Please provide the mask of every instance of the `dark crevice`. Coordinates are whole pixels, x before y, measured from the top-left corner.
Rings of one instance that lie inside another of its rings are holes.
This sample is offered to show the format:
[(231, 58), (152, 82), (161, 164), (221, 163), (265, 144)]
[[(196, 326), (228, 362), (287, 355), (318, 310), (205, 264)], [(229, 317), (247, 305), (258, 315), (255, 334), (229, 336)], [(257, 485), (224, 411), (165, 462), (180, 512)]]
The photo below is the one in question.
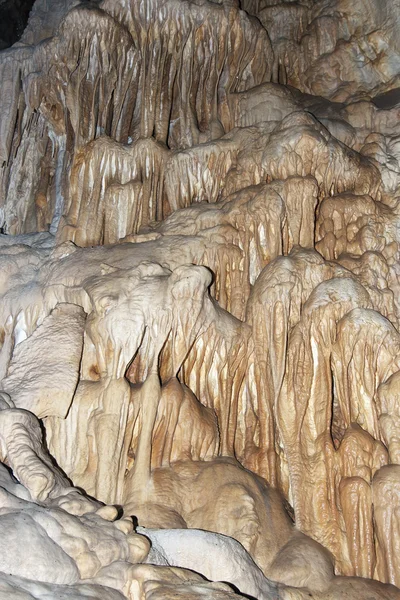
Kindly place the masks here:
[(399, 104), (400, 104), (400, 88), (396, 88), (388, 91), (384, 93), (378, 95), (372, 98), (372, 102), (380, 109), (389, 109), (393, 108)]
[(30, 12), (33, 6), (35, 0), (0, 0), (0, 50), (10, 47), (20, 39), (26, 27)]

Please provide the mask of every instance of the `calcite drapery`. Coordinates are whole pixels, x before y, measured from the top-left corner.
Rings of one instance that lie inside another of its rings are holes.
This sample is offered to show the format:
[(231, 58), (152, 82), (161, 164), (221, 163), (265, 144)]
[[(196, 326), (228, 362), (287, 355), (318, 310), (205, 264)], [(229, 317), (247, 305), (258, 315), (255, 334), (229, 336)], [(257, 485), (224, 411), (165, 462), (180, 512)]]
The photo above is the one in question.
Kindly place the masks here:
[[(4, 540), (15, 530), (14, 550), (29, 536), (21, 566), (13, 553), (0, 564), (0, 590), (25, 597), (100, 598), (147, 600), (177, 596), (231, 598), (233, 589), (214, 581), (221, 579), (260, 599), (399, 598), (400, 577), (399, 549), (400, 471), (399, 401), (400, 339), (398, 199), (400, 190), (398, 44), (395, 33), (400, 16), (399, 4), (372, 0), (276, 1), (268, 0), (36, 0), (21, 41), (0, 53), (0, 257), (0, 445), (2, 458), (18, 482), (1, 467), (0, 526)], [(138, 521), (142, 535), (135, 534), (131, 515)], [(58, 568), (49, 567), (52, 552)]]

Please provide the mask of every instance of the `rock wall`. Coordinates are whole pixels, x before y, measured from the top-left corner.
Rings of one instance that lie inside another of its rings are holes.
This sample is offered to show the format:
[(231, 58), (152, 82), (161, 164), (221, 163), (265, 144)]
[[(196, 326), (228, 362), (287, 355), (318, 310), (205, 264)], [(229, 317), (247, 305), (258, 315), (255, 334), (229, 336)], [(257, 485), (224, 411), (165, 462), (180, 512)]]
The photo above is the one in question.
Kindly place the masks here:
[(0, 454), (0, 591), (4, 598), (146, 600), (207, 597), (221, 600), (242, 594), (262, 600), (400, 598), (400, 275), (399, 195), (400, 184), (399, 3), (379, 0), (314, 0), (273, 2), (268, 0), (104, 0), (94, 1), (36, 0), (22, 40), (0, 53)]

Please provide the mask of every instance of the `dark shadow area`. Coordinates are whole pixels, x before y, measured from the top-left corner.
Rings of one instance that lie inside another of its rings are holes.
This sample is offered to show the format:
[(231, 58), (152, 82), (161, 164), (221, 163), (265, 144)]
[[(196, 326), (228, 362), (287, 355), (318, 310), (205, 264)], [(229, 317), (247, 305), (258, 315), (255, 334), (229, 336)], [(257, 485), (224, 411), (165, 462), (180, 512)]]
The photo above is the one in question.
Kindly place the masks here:
[(28, 21), (29, 15), (35, 0), (0, 0), (0, 50), (4, 49), (11, 46), (21, 38), (22, 34), (26, 27)]
[(375, 105), (380, 109), (390, 109), (394, 107), (400, 103), (400, 88), (396, 88), (389, 91), (379, 95), (375, 96), (372, 100)]

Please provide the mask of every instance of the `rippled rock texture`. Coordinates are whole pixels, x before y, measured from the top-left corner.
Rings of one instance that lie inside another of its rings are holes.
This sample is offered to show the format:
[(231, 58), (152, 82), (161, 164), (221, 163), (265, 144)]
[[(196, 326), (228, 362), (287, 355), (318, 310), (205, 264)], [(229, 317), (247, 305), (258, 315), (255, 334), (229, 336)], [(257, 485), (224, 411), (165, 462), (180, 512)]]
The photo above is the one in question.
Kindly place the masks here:
[(22, 599), (161, 600), (181, 598), (226, 600), (243, 594), (261, 600), (400, 599), (400, 571), (400, 90), (399, 2), (386, 0), (218, 0), (36, 0), (21, 40), (0, 53), (0, 461), (0, 596)]

